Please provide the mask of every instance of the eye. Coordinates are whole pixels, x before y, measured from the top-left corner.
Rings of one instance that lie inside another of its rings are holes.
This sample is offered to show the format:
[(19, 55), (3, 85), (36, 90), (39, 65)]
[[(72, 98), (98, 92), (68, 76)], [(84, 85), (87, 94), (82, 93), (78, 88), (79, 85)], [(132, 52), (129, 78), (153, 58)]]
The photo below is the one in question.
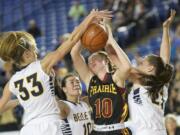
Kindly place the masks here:
[(141, 65), (142, 63), (142, 61), (138, 61), (138, 63), (136, 64)]
[(91, 64), (92, 62), (93, 61), (89, 61), (88, 64)]
[(79, 80), (76, 82), (80, 84), (80, 81)]
[(71, 81), (70, 83), (73, 84), (75, 82)]

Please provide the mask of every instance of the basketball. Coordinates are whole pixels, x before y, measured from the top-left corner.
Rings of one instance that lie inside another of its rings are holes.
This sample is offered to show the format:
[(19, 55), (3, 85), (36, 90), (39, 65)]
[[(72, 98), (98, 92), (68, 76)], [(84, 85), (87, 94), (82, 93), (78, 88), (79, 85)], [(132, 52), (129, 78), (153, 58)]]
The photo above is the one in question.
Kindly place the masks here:
[(89, 26), (85, 32), (84, 33), (81, 39), (81, 42), (83, 46), (91, 52), (95, 52), (100, 50), (105, 47), (106, 43), (108, 39), (108, 35), (103, 28), (99, 25), (95, 23), (94, 23), (90, 25)]

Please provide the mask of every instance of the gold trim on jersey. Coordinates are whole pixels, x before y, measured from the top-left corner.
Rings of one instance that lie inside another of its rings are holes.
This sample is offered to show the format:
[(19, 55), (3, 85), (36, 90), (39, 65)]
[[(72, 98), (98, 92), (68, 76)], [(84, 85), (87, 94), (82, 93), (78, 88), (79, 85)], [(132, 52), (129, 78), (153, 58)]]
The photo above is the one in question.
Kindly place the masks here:
[(123, 112), (121, 116), (121, 121), (119, 122), (124, 122), (127, 117), (128, 113), (128, 107), (127, 103), (125, 103), (123, 108)]
[(121, 130), (122, 135), (130, 135), (128, 129), (126, 128)]
[(116, 89), (114, 85), (115, 84), (110, 84), (106, 85), (102, 85), (90, 86), (90, 91), (89, 89), (90, 97), (98, 93), (111, 93), (116, 95), (117, 94)]

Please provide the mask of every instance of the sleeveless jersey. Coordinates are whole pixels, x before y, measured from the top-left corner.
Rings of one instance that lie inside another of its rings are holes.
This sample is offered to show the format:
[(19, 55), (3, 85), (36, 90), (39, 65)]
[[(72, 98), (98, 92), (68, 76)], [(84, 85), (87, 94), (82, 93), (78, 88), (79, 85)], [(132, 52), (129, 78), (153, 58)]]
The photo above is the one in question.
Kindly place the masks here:
[(166, 86), (165, 88), (164, 86), (163, 91), (159, 96), (155, 103), (152, 103), (152, 101), (148, 94), (148, 90), (144, 87), (139, 85), (135, 85), (134, 84), (133, 89), (128, 96), (128, 101), (130, 116), (130, 120), (127, 122), (125, 122), (127, 127), (129, 127), (132, 131), (134, 134), (139, 133), (141, 133), (142, 130), (165, 130), (164, 119), (164, 104), (168, 97), (168, 90)]
[(24, 117), (24, 121), (23, 123), (25, 124), (31, 120), (36, 118), (40, 118), (45, 116), (54, 114), (57, 115), (59, 114), (59, 110), (55, 99), (54, 88), (54, 81), (53, 76), (49, 76), (42, 70), (41, 66), (40, 61), (36, 61), (34, 62), (17, 72), (13, 75), (9, 82), (9, 88), (12, 93), (16, 95), (20, 103), (23, 107), (25, 111)]
[(62, 121), (61, 129), (63, 133), (63, 135), (89, 135), (89, 132), (90, 134), (92, 128), (92, 124), (90, 112), (90, 108), (88, 106), (85, 102), (80, 101), (80, 103), (75, 103), (68, 101), (62, 101), (66, 104), (67, 104), (70, 109), (70, 113), (66, 119), (65, 118), (63, 123)]
[(113, 81), (112, 77), (112, 73), (106, 73), (106, 74), (103, 81), (100, 80), (97, 76), (93, 76), (90, 81), (88, 92), (89, 100), (89, 102), (92, 108), (93, 112), (92, 116), (95, 124), (100, 125), (105, 125), (119, 123), (122, 121), (124, 121), (126, 118), (128, 113), (128, 109), (126, 99), (127, 95), (126, 90), (125, 88), (121, 88), (116, 85)]

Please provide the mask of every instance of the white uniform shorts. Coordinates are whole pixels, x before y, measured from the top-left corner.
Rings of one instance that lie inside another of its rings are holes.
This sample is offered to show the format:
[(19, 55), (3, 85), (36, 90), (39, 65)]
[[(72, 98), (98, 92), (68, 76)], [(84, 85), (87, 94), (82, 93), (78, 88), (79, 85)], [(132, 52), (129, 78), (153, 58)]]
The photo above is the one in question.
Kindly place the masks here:
[(46, 116), (42, 118), (37, 118), (32, 120), (29, 122), (21, 129), (20, 134), (21, 135), (62, 135), (61, 129), (60, 126), (61, 128), (61, 123), (62, 123), (59, 117), (55, 116)]
[(132, 135), (167, 135), (167, 134), (166, 130), (142, 130), (140, 131), (133, 132), (132, 130)]

